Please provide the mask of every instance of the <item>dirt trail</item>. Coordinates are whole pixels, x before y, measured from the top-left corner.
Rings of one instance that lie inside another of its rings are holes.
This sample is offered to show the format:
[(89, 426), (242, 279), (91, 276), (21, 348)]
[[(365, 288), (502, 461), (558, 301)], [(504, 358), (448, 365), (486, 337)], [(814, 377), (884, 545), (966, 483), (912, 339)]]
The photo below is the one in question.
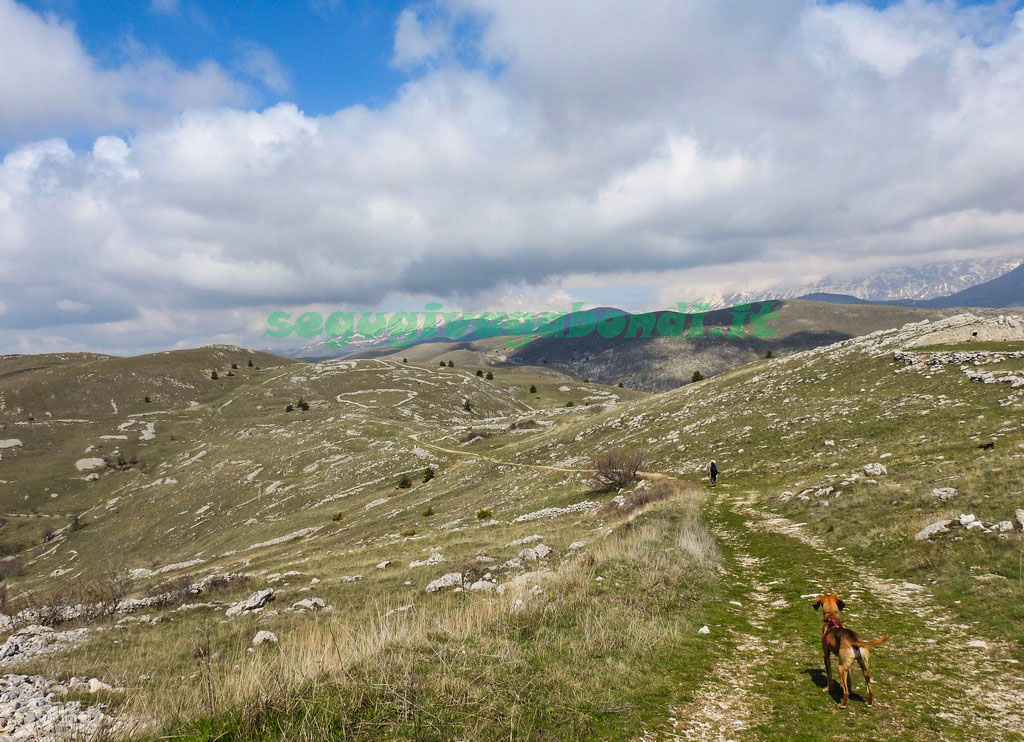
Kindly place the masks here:
[[(589, 474), (594, 473), (595, 469), (583, 468), (572, 468), (514, 462), (502, 460), (480, 453), (446, 448), (420, 440), (417, 434), (408, 434), (410, 438), (418, 444), (439, 451), (455, 455), (471, 457), (481, 459), (500, 466), (511, 466), (546, 471)], [(658, 472), (650, 472), (638, 471), (637, 475), (643, 478), (655, 480), (668, 479), (678, 479), (674, 475)]]
[[(714, 532), (729, 553), (728, 574), (735, 611), (731, 624), (713, 627), (709, 640), (734, 642), (690, 699), (668, 710), (666, 725), (641, 737), (646, 742), (659, 739), (722, 740), (780, 738), (802, 734), (819, 727), (823, 737), (938, 739), (1024, 739), (1024, 683), (1016, 663), (1001, 646), (988, 644), (972, 636), (971, 627), (957, 622), (922, 586), (886, 578), (849, 561), (842, 552), (804, 530), (800, 524), (757, 509), (753, 493), (738, 497), (719, 492), (709, 507)], [(809, 595), (838, 590), (847, 601), (846, 620), (867, 639), (887, 632), (893, 639), (870, 655), (877, 699), (874, 707), (867, 707), (858, 693), (865, 688), (858, 670), (852, 679), (850, 708), (842, 711), (821, 690), (825, 684), (817, 632), (821, 616), (811, 609)]]

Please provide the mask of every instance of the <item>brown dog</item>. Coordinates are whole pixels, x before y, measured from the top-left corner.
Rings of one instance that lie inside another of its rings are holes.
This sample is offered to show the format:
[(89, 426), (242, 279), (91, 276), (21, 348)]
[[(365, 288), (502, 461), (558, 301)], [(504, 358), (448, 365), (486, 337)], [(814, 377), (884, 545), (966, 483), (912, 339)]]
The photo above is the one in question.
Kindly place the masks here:
[(856, 660), (862, 670), (867, 686), (867, 705), (873, 705), (872, 679), (869, 670), (869, 655), (868, 648), (880, 645), (888, 639), (887, 635), (869, 642), (862, 641), (854, 631), (843, 626), (839, 614), (845, 607), (845, 602), (834, 594), (823, 594), (813, 602), (814, 610), (823, 609), (822, 647), (827, 678), (826, 693), (830, 691), (832, 683), (831, 655), (836, 655), (839, 660), (838, 676), (843, 692), (843, 696), (840, 708), (847, 708), (849, 696), (850, 674), (852, 663)]

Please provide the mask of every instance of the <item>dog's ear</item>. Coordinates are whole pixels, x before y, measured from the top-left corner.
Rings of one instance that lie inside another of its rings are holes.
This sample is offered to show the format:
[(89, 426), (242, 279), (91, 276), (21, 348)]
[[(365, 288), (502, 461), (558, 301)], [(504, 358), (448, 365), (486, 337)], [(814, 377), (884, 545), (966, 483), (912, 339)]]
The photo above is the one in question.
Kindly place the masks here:
[(821, 599), (819, 597), (813, 604), (813, 609), (817, 611), (820, 607), (822, 603)]
[(841, 611), (845, 609), (845, 603), (842, 599), (838, 599), (837, 602), (838, 609)]

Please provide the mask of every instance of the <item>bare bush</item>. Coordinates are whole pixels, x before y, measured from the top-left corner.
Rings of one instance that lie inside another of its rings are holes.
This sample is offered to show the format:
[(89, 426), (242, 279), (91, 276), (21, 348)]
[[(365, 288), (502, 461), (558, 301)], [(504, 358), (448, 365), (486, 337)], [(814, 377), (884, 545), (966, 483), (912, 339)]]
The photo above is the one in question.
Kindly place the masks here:
[(638, 472), (642, 464), (642, 457), (639, 453), (620, 448), (613, 448), (595, 458), (592, 465), (594, 472), (593, 478), (596, 484), (605, 489), (620, 489), (636, 482)]
[(668, 499), (677, 494), (680, 486), (670, 481), (659, 481), (653, 485), (639, 490), (627, 496), (619, 502), (608, 502), (603, 509), (607, 513), (629, 514), (641, 509), (652, 503)]

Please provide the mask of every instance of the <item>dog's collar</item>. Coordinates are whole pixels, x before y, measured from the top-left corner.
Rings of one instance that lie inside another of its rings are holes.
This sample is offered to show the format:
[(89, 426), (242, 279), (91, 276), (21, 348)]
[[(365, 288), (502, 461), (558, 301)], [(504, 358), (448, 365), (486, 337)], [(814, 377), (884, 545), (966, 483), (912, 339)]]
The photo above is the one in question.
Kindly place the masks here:
[(825, 615), (824, 622), (827, 628), (826, 631), (829, 632), (839, 628), (843, 628), (843, 625), (838, 615), (831, 613)]

